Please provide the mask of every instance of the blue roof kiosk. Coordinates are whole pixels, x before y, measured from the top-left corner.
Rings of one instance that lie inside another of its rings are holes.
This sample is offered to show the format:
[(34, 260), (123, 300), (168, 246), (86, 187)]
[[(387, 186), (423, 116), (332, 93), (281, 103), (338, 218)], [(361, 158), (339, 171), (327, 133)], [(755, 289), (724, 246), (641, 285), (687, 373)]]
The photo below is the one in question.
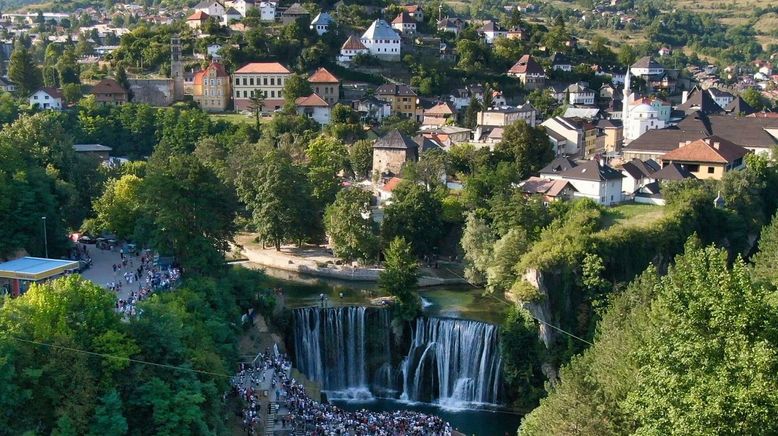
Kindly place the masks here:
[(28, 288), (30, 283), (34, 283), (58, 277), (70, 271), (78, 270), (79, 266), (79, 261), (51, 259), (32, 257), (23, 257), (8, 262), (0, 263), (0, 294), (9, 293), (13, 296), (17, 296), (25, 292)]

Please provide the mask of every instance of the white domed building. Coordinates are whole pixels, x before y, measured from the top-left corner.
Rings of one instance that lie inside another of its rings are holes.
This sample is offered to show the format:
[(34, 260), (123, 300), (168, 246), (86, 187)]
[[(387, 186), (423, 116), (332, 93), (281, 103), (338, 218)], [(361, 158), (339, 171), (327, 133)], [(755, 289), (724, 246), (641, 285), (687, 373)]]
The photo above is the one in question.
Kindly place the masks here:
[(657, 98), (641, 98), (635, 99), (635, 96), (629, 92), (630, 82), (630, 73), (628, 72), (626, 76), (622, 104), (622, 117), (624, 141), (626, 144), (646, 133), (648, 130), (659, 129), (663, 129), (669, 125), (671, 110), (671, 106), (666, 102)]

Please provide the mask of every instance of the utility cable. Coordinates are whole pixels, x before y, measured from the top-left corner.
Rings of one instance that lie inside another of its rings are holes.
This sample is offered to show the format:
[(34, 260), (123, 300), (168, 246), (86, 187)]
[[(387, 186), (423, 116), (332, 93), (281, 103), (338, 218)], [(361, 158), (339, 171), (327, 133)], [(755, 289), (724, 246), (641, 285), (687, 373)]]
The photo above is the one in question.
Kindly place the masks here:
[(232, 378), (233, 376), (229, 375), (194, 369), (177, 366), (151, 362), (125, 357), (101, 353), (64, 346), (24, 339), (8, 335), (7, 337), (13, 340), (34, 345), (68, 351), (90, 355), (108, 359), (112, 359), (153, 366), (180, 371), (226, 378)]

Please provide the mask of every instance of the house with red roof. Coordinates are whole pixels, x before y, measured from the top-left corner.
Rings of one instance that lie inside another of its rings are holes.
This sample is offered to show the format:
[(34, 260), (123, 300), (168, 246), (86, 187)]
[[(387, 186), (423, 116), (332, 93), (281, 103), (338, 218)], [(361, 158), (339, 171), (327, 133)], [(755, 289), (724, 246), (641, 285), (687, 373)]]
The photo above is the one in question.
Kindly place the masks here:
[(210, 19), (210, 15), (203, 11), (197, 11), (187, 18), (187, 25), (192, 29), (199, 29)]
[(683, 143), (677, 148), (661, 156), (662, 165), (677, 164), (682, 166), (686, 170), (699, 179), (713, 179), (720, 180), (726, 172), (740, 169), (744, 167), (745, 156), (749, 153), (747, 149), (717, 136), (710, 136)]
[(304, 97), (300, 97), (295, 100), (295, 107), (298, 114), (307, 116), (322, 125), (328, 125), (331, 121), (331, 106), (323, 99), (315, 93)]
[(369, 52), (368, 48), (363, 44), (357, 36), (351, 35), (345, 42), (341, 48), (340, 54), (337, 58), (338, 63), (346, 64), (350, 63), (357, 55), (364, 54), (368, 54)]
[(391, 22), (391, 27), (402, 35), (414, 35), (416, 32), (416, 27), (417, 23), (415, 19), (409, 15), (407, 11), (403, 11)]
[(309, 82), (314, 93), (319, 96), (332, 106), (339, 101), (340, 89), (340, 80), (331, 73), (325, 68), (322, 67), (317, 69), (308, 79)]
[(533, 59), (531, 55), (525, 54), (509, 69), (508, 74), (510, 76), (518, 78), (527, 90), (543, 89), (545, 85), (546, 74), (542, 67)]
[(264, 99), (262, 113), (268, 113), (281, 108), (284, 104), (283, 90), (287, 80), (291, 77), (292, 72), (278, 62), (258, 62), (248, 64), (235, 71), (232, 82), (234, 103), (236, 111), (251, 111), (251, 105), (250, 98), (255, 95), (261, 95)]
[(227, 110), (232, 96), (231, 87), (231, 79), (224, 66), (219, 62), (214, 61), (205, 69), (195, 73), (193, 81), (193, 98), (205, 112), (222, 112)]
[(128, 101), (128, 92), (115, 80), (111, 78), (106, 78), (94, 85), (91, 92), (94, 97), (97, 104), (105, 106), (116, 106), (124, 104)]
[(59, 89), (51, 87), (44, 87), (39, 89), (29, 97), (30, 106), (45, 110), (61, 110), (64, 106), (63, 97)]

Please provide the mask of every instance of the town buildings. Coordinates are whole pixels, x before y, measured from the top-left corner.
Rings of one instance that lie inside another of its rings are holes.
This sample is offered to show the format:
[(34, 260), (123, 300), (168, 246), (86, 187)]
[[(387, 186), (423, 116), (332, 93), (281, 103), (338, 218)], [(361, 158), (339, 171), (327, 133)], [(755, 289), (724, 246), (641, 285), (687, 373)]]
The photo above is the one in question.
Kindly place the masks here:
[(398, 175), (406, 162), (413, 161), (417, 161), (419, 156), (419, 145), (411, 138), (403, 134), (396, 130), (393, 130), (383, 137), (377, 140), (373, 146), (373, 171), (381, 175)]
[(286, 81), (292, 74), (287, 68), (276, 62), (266, 62), (264, 63), (250, 63), (237, 70), (233, 76), (234, 105), (237, 111), (248, 111), (251, 105), (250, 98), (255, 95), (262, 95), (264, 99), (262, 113), (267, 113), (281, 108), (284, 104), (283, 90)]
[(128, 102), (128, 92), (115, 80), (110, 78), (106, 78), (94, 85), (91, 92), (95, 99), (96, 104), (104, 106), (116, 106), (124, 104)]
[(324, 68), (319, 68), (307, 79), (310, 84), (313, 91), (329, 105), (332, 106), (338, 102), (340, 98), (340, 80), (327, 70)]
[(401, 57), (401, 39), (397, 32), (385, 21), (381, 19), (376, 19), (362, 35), (360, 39), (361, 44), (367, 49), (370, 54), (381, 59), (389, 61), (399, 61)]
[(417, 113), (417, 109), (419, 102), (416, 94), (408, 85), (400, 84), (385, 84), (378, 87), (375, 91), (376, 98), (390, 103), (392, 113), (398, 114), (418, 121), (421, 117)]
[(214, 61), (205, 69), (195, 73), (193, 83), (193, 98), (205, 112), (222, 112), (228, 109), (231, 101), (232, 92), (231, 89), (231, 80), (229, 75), (222, 64)]
[(542, 67), (533, 59), (531, 55), (523, 55), (508, 71), (509, 76), (517, 77), (527, 90), (542, 89), (545, 85), (546, 74)]

